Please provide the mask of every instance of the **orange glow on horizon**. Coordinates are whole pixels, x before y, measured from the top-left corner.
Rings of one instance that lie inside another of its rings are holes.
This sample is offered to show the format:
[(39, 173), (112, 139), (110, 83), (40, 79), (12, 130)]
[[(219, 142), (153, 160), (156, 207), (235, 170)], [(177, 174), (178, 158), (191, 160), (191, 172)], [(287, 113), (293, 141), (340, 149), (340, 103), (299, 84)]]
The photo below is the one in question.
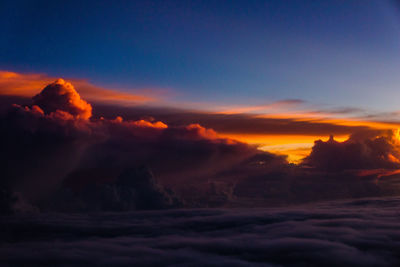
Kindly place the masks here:
[[(243, 134), (229, 134), (219, 133), (218, 135), (219, 137), (228, 138), (236, 140), (250, 144), (257, 145), (260, 150), (271, 152), (288, 156), (288, 161), (292, 163), (299, 163), (303, 158), (309, 154), (313, 145), (316, 140), (320, 140), (327, 141), (329, 138), (329, 136), (296, 135), (281, 135), (273, 134), (275, 135)], [(348, 139), (349, 135), (339, 135), (334, 137), (336, 141), (342, 142)]]
[(280, 114), (276, 114), (258, 115), (254, 116), (259, 118), (274, 119), (291, 119), (295, 121), (306, 121), (312, 123), (324, 123), (337, 125), (344, 126), (349, 126), (354, 127), (361, 126), (368, 127), (374, 129), (387, 130), (391, 130), (400, 128), (400, 122), (371, 121), (355, 118), (332, 118), (334, 117), (329, 118), (330, 114), (316, 113), (282, 113)]

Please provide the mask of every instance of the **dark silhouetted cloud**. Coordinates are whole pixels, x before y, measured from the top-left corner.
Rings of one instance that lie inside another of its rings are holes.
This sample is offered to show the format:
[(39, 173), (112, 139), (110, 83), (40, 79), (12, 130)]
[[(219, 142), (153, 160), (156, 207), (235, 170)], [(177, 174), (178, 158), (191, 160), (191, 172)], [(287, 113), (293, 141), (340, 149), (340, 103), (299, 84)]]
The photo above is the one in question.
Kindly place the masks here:
[[(32, 106), (15, 105), (1, 118), (1, 134), (2, 156), (1, 161), (3, 173), (1, 184), (14, 194), (10, 199), (9, 194), (3, 194), (6, 200), (20, 206), (21, 203), (41, 203), (60, 188), (67, 187), (71, 189), (73, 194), (77, 194), (79, 202), (85, 199), (78, 197), (91, 186), (98, 196), (110, 189), (117, 198), (121, 198), (123, 194), (116, 183), (121, 175), (129, 169), (135, 169), (144, 165), (150, 167), (158, 179), (165, 185), (175, 185), (194, 178), (206, 180), (208, 176), (227, 168), (258, 152), (256, 148), (234, 140), (219, 138), (216, 133), (197, 124), (170, 127), (161, 121), (147, 120), (125, 120), (121, 117), (110, 119), (99, 118), (91, 120), (91, 105), (80, 98), (72, 85), (61, 79), (45, 87), (41, 93), (34, 97)], [(156, 198), (161, 198), (158, 182), (151, 182), (154, 178), (147, 181), (155, 187), (149, 186), (134, 188), (135, 208), (141, 205), (136, 196), (140, 196), (144, 199), (146, 194), (137, 192), (143, 191)], [(162, 206), (149, 204), (148, 207)], [(139, 175), (131, 179), (141, 179)], [(94, 205), (83, 205), (89, 208)]]
[(393, 132), (365, 131), (359, 133), (355, 133), (346, 142), (337, 142), (331, 137), (328, 141), (324, 142), (320, 140), (316, 141), (309, 156), (302, 162), (307, 165), (322, 170), (337, 171), (357, 169), (398, 169), (400, 162), (400, 147), (399, 140), (395, 137)]

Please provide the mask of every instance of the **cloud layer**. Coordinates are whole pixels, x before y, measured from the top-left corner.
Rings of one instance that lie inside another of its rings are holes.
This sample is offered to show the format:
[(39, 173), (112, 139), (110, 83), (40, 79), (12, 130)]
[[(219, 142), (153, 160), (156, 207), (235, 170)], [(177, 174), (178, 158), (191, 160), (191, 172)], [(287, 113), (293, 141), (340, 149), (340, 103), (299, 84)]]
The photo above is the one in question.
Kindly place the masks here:
[(346, 266), (395, 266), (400, 264), (399, 247), (400, 235), (398, 207), (400, 203), (398, 197), (384, 199), (363, 199), (355, 201), (335, 202), (291, 208), (269, 209), (245, 209), (227, 210), (215, 209), (158, 211), (127, 213), (71, 214), (42, 214), (5, 217), (0, 222), (0, 228), (9, 230), (1, 232), (1, 239), (4, 245), (0, 251), (0, 264), (51, 266), (57, 265), (68, 266), (85, 266), (89, 265), (104, 266), (160, 265), (229, 266), (293, 266), (311, 265)]

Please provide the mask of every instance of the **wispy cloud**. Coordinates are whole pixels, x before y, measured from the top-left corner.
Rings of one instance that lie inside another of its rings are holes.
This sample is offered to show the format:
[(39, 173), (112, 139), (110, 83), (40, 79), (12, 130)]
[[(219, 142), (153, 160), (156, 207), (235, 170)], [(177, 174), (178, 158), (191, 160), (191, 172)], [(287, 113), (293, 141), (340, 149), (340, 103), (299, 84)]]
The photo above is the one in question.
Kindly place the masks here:
[(225, 107), (222, 107), (221, 110), (216, 112), (216, 113), (223, 114), (233, 114), (252, 113), (256, 113), (275, 112), (281, 110), (293, 109), (291, 108), (302, 106), (305, 102), (304, 100), (296, 99), (288, 99), (286, 100), (282, 100), (269, 103), (264, 105), (248, 106)]

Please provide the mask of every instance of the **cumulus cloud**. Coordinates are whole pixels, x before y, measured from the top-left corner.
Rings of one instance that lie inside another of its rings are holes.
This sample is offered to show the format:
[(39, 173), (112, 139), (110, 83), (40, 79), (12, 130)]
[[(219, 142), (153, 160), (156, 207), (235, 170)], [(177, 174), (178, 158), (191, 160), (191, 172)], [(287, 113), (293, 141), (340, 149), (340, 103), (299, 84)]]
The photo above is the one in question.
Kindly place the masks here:
[(400, 146), (399, 141), (394, 135), (392, 131), (388, 132), (364, 131), (364, 132), (353, 134), (346, 142), (338, 142), (334, 140), (333, 135), (328, 141), (324, 142), (320, 140), (316, 141), (309, 156), (304, 159), (303, 163), (309, 166), (322, 170), (335, 171), (339, 171), (355, 169), (398, 169), (400, 166)]
[(92, 106), (82, 99), (75, 89), (72, 84), (67, 82), (62, 79), (57, 79), (54, 83), (50, 84), (43, 89), (40, 93), (33, 97), (33, 104), (39, 107), (47, 114), (55, 112), (59, 110), (69, 113), (77, 118), (88, 119), (92, 116)]

